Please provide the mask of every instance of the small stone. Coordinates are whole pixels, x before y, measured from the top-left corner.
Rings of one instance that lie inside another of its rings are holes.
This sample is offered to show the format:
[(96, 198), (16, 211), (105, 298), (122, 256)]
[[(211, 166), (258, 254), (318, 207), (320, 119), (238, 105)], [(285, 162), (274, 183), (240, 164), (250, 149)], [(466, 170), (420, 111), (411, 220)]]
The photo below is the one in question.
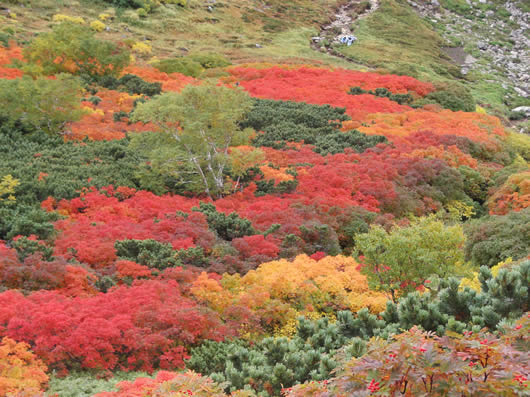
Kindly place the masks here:
[(528, 97), (530, 95), (527, 92), (517, 87), (514, 87), (514, 90), (520, 95), (524, 97)]
[(527, 117), (530, 117), (530, 106), (519, 106), (521, 107), (517, 107), (513, 109), (512, 108), (512, 112), (520, 113), (524, 113)]
[(476, 59), (472, 56), (468, 54), (465, 58), (464, 63), (470, 65), (468, 64), (472, 64), (476, 62)]
[(256, 43), (255, 46), (257, 48), (263, 48), (262, 45)]

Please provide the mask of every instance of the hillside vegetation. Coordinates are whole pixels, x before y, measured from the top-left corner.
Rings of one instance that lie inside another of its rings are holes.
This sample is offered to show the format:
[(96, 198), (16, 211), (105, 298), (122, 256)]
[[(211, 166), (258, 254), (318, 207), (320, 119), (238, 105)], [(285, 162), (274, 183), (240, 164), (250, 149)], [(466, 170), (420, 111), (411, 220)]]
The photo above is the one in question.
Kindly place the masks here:
[[(525, 129), (528, 114), (510, 112), (512, 106), (526, 104), (524, 96), (512, 87), (484, 81), (480, 70), (466, 71), (447, 54), (452, 38), (430, 19), (430, 5), (394, 0), (345, 4), (332, 0), (261, 1), (181, 0), (11, 0), (0, 5), (0, 375), (0, 395), (52, 397), (309, 396), (527, 395), (529, 371), (530, 297), (530, 137), (510, 128)], [(441, 1), (437, 9), (465, 16), (468, 9), (463, 2)], [(352, 45), (338, 43), (343, 31), (357, 36)]]

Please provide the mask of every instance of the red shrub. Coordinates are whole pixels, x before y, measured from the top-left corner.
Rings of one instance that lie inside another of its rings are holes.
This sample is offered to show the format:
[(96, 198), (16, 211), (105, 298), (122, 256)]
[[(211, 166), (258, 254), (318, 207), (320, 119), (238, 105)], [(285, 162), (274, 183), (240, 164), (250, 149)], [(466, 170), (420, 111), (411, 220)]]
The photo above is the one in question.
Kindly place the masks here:
[(54, 291), (39, 292), (26, 297), (16, 291), (8, 291), (0, 294), (0, 336), (7, 336), (15, 340), (29, 343), (35, 353), (51, 367), (64, 371), (73, 367), (91, 368), (111, 370), (118, 369), (130, 370), (137, 369), (152, 371), (155, 367), (175, 368), (183, 366), (187, 346), (194, 345), (204, 339), (221, 340), (231, 332), (219, 322), (218, 315), (196, 306), (195, 302), (181, 295), (179, 285), (174, 281), (146, 281), (129, 287), (121, 286), (107, 293), (85, 298), (69, 298)]

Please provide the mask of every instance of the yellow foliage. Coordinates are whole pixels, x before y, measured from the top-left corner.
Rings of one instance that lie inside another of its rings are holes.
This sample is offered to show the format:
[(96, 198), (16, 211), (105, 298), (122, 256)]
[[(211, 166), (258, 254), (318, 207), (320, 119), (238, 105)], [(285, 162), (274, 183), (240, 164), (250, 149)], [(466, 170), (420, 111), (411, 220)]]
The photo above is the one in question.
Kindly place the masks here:
[(104, 117), (105, 114), (103, 110), (99, 109), (95, 109), (88, 106), (84, 106), (83, 105), (82, 110), (88, 114), (96, 114), (102, 117)]
[(131, 95), (127, 93), (123, 93), (118, 97), (117, 102), (120, 106), (121, 105), (130, 101), (133, 101), (143, 96), (136, 94)]
[(482, 107), (478, 105), (476, 105), (476, 109), (475, 112), (481, 114), (487, 114), (486, 110)]
[[(206, 304), (226, 318), (233, 315), (235, 308), (239, 308), (257, 318), (266, 329), (274, 330), (275, 334), (289, 336), (294, 332), (297, 318), (302, 315), (319, 317), (325, 315), (329, 317), (334, 311), (347, 309), (357, 311), (365, 307), (376, 313), (385, 310), (387, 299), (385, 294), (370, 290), (365, 276), (360, 273), (357, 262), (351, 257), (341, 256), (329, 256), (317, 261), (305, 255), (299, 255), (292, 261), (282, 259), (261, 264), (257, 269), (249, 272), (245, 276), (224, 274), (220, 281), (210, 278), (205, 272), (193, 282), (190, 293), (198, 300)], [(260, 330), (248, 324), (241, 327), (240, 334), (249, 335)]]
[(278, 183), (284, 181), (289, 181), (294, 180), (294, 176), (285, 172), (287, 168), (283, 168), (277, 169), (265, 165), (265, 166), (260, 167), (260, 169), (263, 173), (264, 177), (264, 180), (275, 180), (277, 184)]
[(71, 22), (77, 24), (85, 24), (85, 20), (81, 17), (74, 17), (62, 14), (55, 14), (53, 17), (53, 21), (56, 22)]
[(312, 311), (305, 311), (303, 312), (297, 312), (295, 318), (291, 318), (282, 326), (278, 326), (274, 328), (273, 337), (283, 337), (292, 338), (296, 334), (298, 323), (298, 318), (302, 316), (309, 320), (317, 320), (323, 317), (327, 317), (330, 323), (336, 323), (336, 317), (334, 313), (328, 314)]
[(156, 56), (154, 56), (150, 58), (147, 62), (147, 64), (155, 64), (161, 60)]
[(175, 4), (185, 7), (187, 3), (187, 0), (160, 0), (161, 3), (166, 4)]
[(464, 202), (456, 200), (452, 200), (454, 201), (449, 202), (447, 206), (447, 210), (452, 219), (459, 220), (470, 219), (475, 213), (473, 206), (465, 204)]
[(137, 15), (142, 18), (146, 18), (148, 15), (148, 10), (145, 8), (141, 8), (137, 9)]
[(530, 161), (530, 136), (522, 133), (514, 132), (509, 132), (506, 141), (511, 148), (522, 157), (525, 161)]
[[(473, 276), (471, 277), (464, 278), (461, 280), (459, 288), (462, 289), (468, 287), (476, 291), (481, 291), (481, 284), (478, 277), (478, 272), (473, 272)], [(510, 257), (504, 261), (499, 263), (491, 268), (490, 270), (493, 276), (496, 277), (501, 269), (505, 267), (509, 267), (513, 263), (513, 259)]]
[(198, 300), (207, 303), (214, 311), (223, 312), (226, 307), (232, 303), (233, 299), (233, 295), (227, 290), (223, 289), (223, 286), (217, 281), (208, 277), (207, 273), (202, 272), (200, 276), (194, 281), (191, 292)]
[(90, 23), (90, 28), (95, 31), (98, 32), (102, 32), (105, 28), (105, 24), (102, 22), (98, 20), (95, 20)]
[(112, 18), (113, 17), (109, 14), (105, 13), (101, 13), (100, 15), (99, 13), (98, 19), (104, 22)]
[(250, 146), (240, 146), (231, 148), (230, 155), (232, 170), (233, 174), (239, 177), (243, 175), (246, 170), (259, 164), (264, 161), (265, 157), (264, 152), (260, 149), (255, 148)]
[(0, 395), (4, 396), (12, 394), (16, 395), (22, 392), (26, 395), (35, 395), (42, 391), (48, 381), (48, 377), (45, 372), (47, 369), (46, 365), (29, 350), (29, 345), (25, 343), (18, 343), (10, 338), (4, 337), (0, 344)]
[(132, 47), (132, 51), (138, 54), (143, 55), (147, 55), (151, 53), (152, 49), (153, 48), (149, 45), (143, 42), (136, 42)]
[(359, 272), (357, 263), (352, 257), (338, 256), (328, 256), (318, 261), (312, 259), (305, 255), (299, 255), (291, 262), (284, 259), (261, 264), (256, 270), (251, 271), (241, 278), (241, 283), (251, 289), (256, 285), (263, 287), (269, 292), (272, 298), (276, 298), (290, 303), (301, 308), (311, 305), (316, 309), (327, 307), (331, 304), (340, 307), (348, 308), (354, 312), (366, 306), (376, 313), (383, 310), (386, 304), (387, 299), (384, 294), (371, 291), (368, 287), (366, 277)]
[(14, 195), (16, 187), (20, 184), (19, 180), (14, 178), (10, 175), (5, 175), (0, 181), (0, 202), (4, 201), (13, 202), (17, 200)]

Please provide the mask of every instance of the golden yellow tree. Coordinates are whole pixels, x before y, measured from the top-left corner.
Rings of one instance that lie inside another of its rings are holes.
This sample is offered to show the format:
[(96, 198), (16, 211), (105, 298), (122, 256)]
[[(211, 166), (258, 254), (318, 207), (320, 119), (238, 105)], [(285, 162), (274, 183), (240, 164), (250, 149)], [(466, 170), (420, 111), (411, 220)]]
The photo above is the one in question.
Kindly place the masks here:
[(19, 184), (19, 180), (14, 178), (10, 175), (6, 175), (0, 179), (0, 202), (6, 201), (9, 202), (14, 202), (16, 199), (14, 195), (15, 189)]
[(0, 344), (0, 395), (4, 396), (15, 395), (20, 392), (28, 393), (24, 395), (39, 395), (49, 380), (46, 374), (47, 366), (29, 350), (29, 345), (25, 343), (19, 343), (9, 338), (5, 337)]

